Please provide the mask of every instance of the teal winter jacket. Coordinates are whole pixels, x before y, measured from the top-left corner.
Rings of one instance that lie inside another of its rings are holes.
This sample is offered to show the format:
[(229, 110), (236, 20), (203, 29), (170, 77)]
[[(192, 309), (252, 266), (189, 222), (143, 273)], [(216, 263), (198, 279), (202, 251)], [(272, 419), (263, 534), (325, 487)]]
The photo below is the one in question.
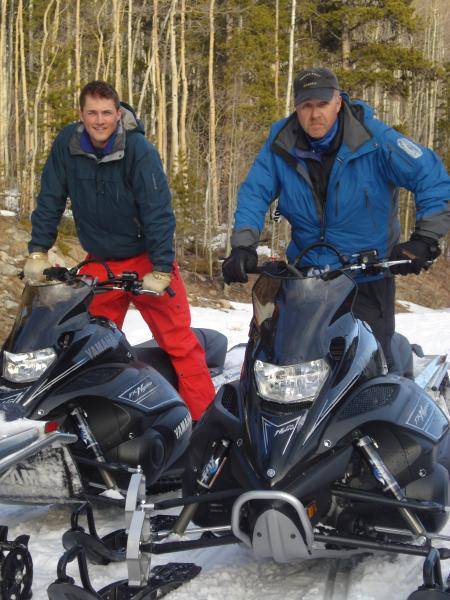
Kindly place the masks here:
[(82, 149), (80, 141), (84, 128), (83, 123), (73, 123), (63, 128), (56, 138), (42, 173), (41, 188), (32, 217), (32, 233), (28, 251), (46, 250), (53, 246), (57, 235), (57, 228), (69, 197), (80, 244), (87, 252), (101, 259), (128, 258), (146, 251), (157, 270), (170, 271), (174, 260), (173, 238), (175, 227), (175, 219), (171, 204), (171, 195), (158, 152), (145, 137), (143, 128), (131, 108), (122, 104), (123, 115), (110, 153), (99, 157)]

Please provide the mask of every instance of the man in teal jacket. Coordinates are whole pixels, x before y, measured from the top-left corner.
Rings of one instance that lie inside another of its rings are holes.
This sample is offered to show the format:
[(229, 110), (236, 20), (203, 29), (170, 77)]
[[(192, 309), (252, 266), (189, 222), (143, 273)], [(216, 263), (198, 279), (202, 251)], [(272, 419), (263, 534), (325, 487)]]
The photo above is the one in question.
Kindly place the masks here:
[[(47, 252), (55, 242), (59, 223), (70, 196), (75, 225), (80, 242), (90, 258), (97, 258), (106, 262), (114, 274), (119, 275), (126, 271), (136, 271), (143, 280), (143, 287), (158, 294), (134, 296), (128, 291), (112, 291), (96, 296), (89, 307), (91, 314), (107, 317), (121, 328), (130, 302), (139, 310), (161, 348), (168, 353), (178, 377), (180, 394), (186, 402), (194, 420), (199, 418), (214, 397), (214, 388), (206, 364), (204, 351), (190, 327), (190, 312), (185, 289), (176, 263), (173, 243), (175, 219), (171, 204), (171, 195), (158, 151), (145, 137), (142, 125), (130, 107), (120, 102), (116, 90), (106, 82), (92, 81), (80, 93), (80, 122), (66, 125), (56, 138), (42, 174), (40, 192), (32, 219), (32, 230), (28, 258), (24, 266), (25, 277), (34, 282), (42, 281), (44, 269), (49, 266)], [(101, 265), (92, 263), (83, 268), (83, 272), (104, 280), (105, 272)], [(175, 293), (172, 298), (163, 293), (170, 284)]]
[[(278, 210), (292, 225), (292, 239), (287, 250), (288, 260), (292, 262), (304, 248), (313, 243), (322, 241), (334, 245), (345, 257), (369, 249), (377, 250), (380, 258), (411, 259), (412, 263), (392, 268), (392, 272), (401, 274), (418, 273), (439, 255), (438, 241), (450, 228), (450, 179), (437, 155), (429, 149), (422, 147), (375, 118), (372, 109), (362, 101), (351, 102), (347, 94), (340, 91), (337, 79), (333, 72), (324, 68), (309, 68), (300, 72), (294, 82), (295, 113), (272, 126), (267, 140), (256, 159), (239, 191), (232, 240), (232, 252), (222, 266), (225, 282), (247, 281), (247, 275), (257, 264), (256, 248), (266, 213), (272, 201), (278, 198)], [(394, 330), (394, 304), (395, 290), (393, 277), (383, 277), (374, 280), (369, 278), (359, 282), (359, 293), (354, 309), (356, 315), (369, 323), (382, 344), (389, 362), (390, 358), (390, 339)], [(414, 192), (416, 205), (416, 225), (409, 241), (399, 244), (400, 228), (398, 217), (398, 190), (400, 186)], [(337, 266), (336, 254), (324, 247), (309, 252), (302, 260), (302, 265)]]

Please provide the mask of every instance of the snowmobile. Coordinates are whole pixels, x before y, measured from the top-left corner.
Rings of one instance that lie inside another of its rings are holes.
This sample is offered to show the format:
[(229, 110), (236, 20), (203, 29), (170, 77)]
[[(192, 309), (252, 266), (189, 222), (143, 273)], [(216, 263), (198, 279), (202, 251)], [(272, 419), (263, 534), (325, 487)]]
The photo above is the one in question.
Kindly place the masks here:
[[(15, 323), (1, 351), (2, 369), (0, 380), (0, 408), (13, 407), (19, 417), (46, 422), (57, 434), (74, 436), (75, 442), (68, 447), (51, 445), (34, 452), (32, 445), (22, 461), (13, 460), (9, 469), (0, 476), (0, 500), (40, 503), (65, 502), (93, 496), (112, 502), (122, 502), (132, 473), (141, 465), (149, 486), (175, 486), (179, 470), (164, 478), (168, 470), (183, 454), (188, 446), (192, 425), (190, 413), (177, 391), (177, 377), (168, 357), (154, 342), (148, 342), (132, 347), (114, 323), (105, 318), (90, 315), (89, 306), (94, 294), (120, 288), (133, 294), (152, 293), (142, 289), (142, 283), (135, 272), (127, 272), (116, 278), (106, 264), (104, 281), (80, 275), (80, 269), (92, 260), (87, 260), (72, 269), (53, 267), (45, 271), (49, 284), (33, 285), (26, 283)], [(205, 348), (208, 365), (217, 372), (223, 367), (227, 344), (226, 337), (216, 331), (198, 329), (195, 333)], [(15, 421), (10, 419), (10, 427), (14, 428)]]
[[(442, 579), (441, 560), (450, 558), (450, 549), (435, 545), (450, 538), (439, 533), (447, 522), (449, 509), (450, 422), (447, 407), (449, 385), (446, 356), (421, 358), (421, 373), (414, 373), (412, 351), (406, 339), (395, 334), (393, 353), (397, 363), (389, 373), (382, 350), (368, 325), (353, 316), (352, 307), (357, 291), (354, 276), (362, 273), (375, 274), (403, 261), (380, 261), (374, 251), (363, 252), (347, 261), (334, 248), (341, 265), (334, 269), (302, 268), (280, 262), (263, 266), (253, 289), (254, 314), (240, 380), (224, 384), (192, 434), (181, 499), (160, 500), (147, 496), (144, 472), (132, 474), (125, 507), (125, 528), (101, 538), (97, 535), (91, 506), (83, 505), (72, 515), (72, 528), (63, 535), (67, 557), (80, 556), (97, 563), (127, 560), (128, 581), (109, 585), (107, 594), (71, 585), (63, 568), (58, 569), (59, 578), (49, 589), (49, 598), (95, 600), (115, 591), (114, 599), (136, 598), (148, 584), (152, 556), (228, 544), (245, 544), (258, 557), (269, 557), (281, 562), (375, 552), (415, 555), (424, 557), (424, 585), (410, 596), (410, 600), (450, 600)], [(180, 514), (169, 516), (156, 513), (177, 506)], [(308, 251), (326, 244), (315, 244), (301, 253), (297, 265)], [(81, 524), (82, 514), (88, 518), (88, 530)]]
[[(0, 411), (0, 486), (4, 474), (8, 472), (11, 468), (36, 453), (50, 447), (57, 448), (61, 452), (64, 445), (76, 441), (76, 436), (55, 430), (54, 425), (44, 421), (35, 421), (20, 417), (20, 412), (12, 405), (4, 405)], [(8, 526), (0, 526), (0, 599), (5, 600), (11, 599), (18, 600), (28, 600), (31, 596), (31, 590), (33, 578), (33, 564), (31, 555), (28, 549), (29, 535), (21, 535), (13, 540), (8, 540)]]

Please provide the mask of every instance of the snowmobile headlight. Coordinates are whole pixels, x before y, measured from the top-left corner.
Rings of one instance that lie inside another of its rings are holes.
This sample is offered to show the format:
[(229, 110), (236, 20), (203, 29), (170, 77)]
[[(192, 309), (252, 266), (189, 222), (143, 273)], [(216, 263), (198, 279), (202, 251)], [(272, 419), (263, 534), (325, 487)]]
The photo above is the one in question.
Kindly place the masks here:
[(56, 359), (56, 353), (51, 347), (30, 352), (16, 354), (5, 351), (3, 353), (3, 376), (8, 380), (17, 383), (36, 381)]
[(254, 371), (259, 394), (265, 399), (273, 401), (286, 403), (304, 401), (312, 401), (316, 398), (328, 375), (329, 371), (329, 367), (325, 360), (320, 359), (312, 361), (293, 365), (281, 366), (263, 362), (259, 360), (255, 361), (254, 367)]

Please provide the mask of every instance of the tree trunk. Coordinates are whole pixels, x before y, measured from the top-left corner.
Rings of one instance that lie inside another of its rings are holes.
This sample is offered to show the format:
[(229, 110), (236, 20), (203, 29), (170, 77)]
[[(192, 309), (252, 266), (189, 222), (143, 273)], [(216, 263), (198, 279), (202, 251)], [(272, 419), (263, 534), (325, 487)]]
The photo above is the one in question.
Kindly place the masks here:
[(20, 41), (19, 45), (20, 51), (21, 77), (23, 109), (24, 137), (24, 145), (23, 152), (24, 158), (22, 174), (21, 178), (22, 182), (21, 199), (21, 215), (25, 216), (29, 214), (30, 200), (29, 196), (30, 192), (29, 185), (28, 168), (30, 156), (30, 129), (29, 104), (26, 73), (27, 74), (25, 47), (25, 37), (23, 19), (23, 0), (18, 0), (18, 26)]
[(169, 25), (170, 41), (171, 84), (171, 166), (171, 170), (174, 175), (177, 175), (179, 168), (179, 143), (178, 120), (178, 71), (176, 51), (175, 13), (176, 12), (177, 0), (172, 0), (170, 11)]
[(74, 107), (76, 107), (78, 103), (78, 95), (80, 91), (81, 87), (81, 39), (80, 16), (80, 0), (76, 0), (75, 11), (75, 86), (74, 103)]
[(128, 4), (127, 41), (127, 69), (128, 91), (128, 102), (132, 107), (133, 105), (133, 44), (132, 40), (133, 36), (132, 24), (133, 8), (133, 0), (129, 0)]
[(10, 88), (9, 73), (9, 57), (7, 51), (7, 45), (6, 41), (7, 35), (7, 0), (2, 0), (0, 16), (0, 78), (2, 82), (0, 89), (0, 183), (9, 178), (9, 146), (8, 142), (9, 118), (9, 92)]
[(274, 77), (274, 89), (275, 95), (276, 115), (278, 119), (280, 109), (279, 84), (280, 61), (279, 42), (279, 0), (275, 0), (275, 27), (274, 38), (275, 54)]
[(121, 59), (121, 28), (122, 6), (122, 0), (113, 0), (113, 26), (114, 32), (113, 36), (114, 44), (114, 54), (115, 76), (115, 88), (120, 98), (122, 95), (122, 82)]
[(288, 76), (286, 92), (285, 109), (285, 116), (287, 117), (290, 113), (291, 108), (292, 88), (293, 76), (294, 54), (295, 32), (296, 10), (296, 0), (292, 0), (291, 9), (290, 35), (289, 42), (289, 53)]
[(342, 68), (345, 70), (350, 70), (350, 56), (351, 50), (350, 31), (348, 22), (348, 18), (344, 18), (341, 35), (342, 43)]
[[(52, 58), (50, 63), (46, 64), (46, 57), (47, 43), (49, 35), (48, 26), (48, 22), (49, 14), (56, 0), (50, 0), (44, 13), (43, 22), (43, 37), (40, 50), (40, 67), (38, 79), (34, 95), (33, 126), (33, 131), (31, 151), (30, 170), (29, 174), (30, 182), (29, 188), (30, 192), (29, 201), (29, 213), (34, 207), (35, 181), (35, 171), (38, 146), (38, 133), (39, 111), (42, 93), (51, 71), (56, 54)], [(55, 18), (54, 23), (57, 21)]]
[(209, 9), (209, 50), (208, 73), (208, 84), (210, 105), (209, 110), (209, 153), (210, 195), (211, 225), (210, 229), (215, 229), (218, 225), (219, 218), (218, 197), (218, 181), (216, 151), (216, 114), (215, 99), (214, 76), (214, 56), (215, 34), (215, 21), (214, 17), (215, 5), (215, 0), (210, 0)]
[(182, 89), (181, 92), (181, 100), (180, 123), (179, 131), (180, 141), (180, 154), (181, 166), (183, 174), (183, 186), (186, 191), (188, 187), (187, 176), (187, 153), (186, 130), (187, 109), (188, 101), (188, 82), (186, 74), (186, 62), (185, 39), (186, 0), (181, 0), (180, 23), (180, 72)]

